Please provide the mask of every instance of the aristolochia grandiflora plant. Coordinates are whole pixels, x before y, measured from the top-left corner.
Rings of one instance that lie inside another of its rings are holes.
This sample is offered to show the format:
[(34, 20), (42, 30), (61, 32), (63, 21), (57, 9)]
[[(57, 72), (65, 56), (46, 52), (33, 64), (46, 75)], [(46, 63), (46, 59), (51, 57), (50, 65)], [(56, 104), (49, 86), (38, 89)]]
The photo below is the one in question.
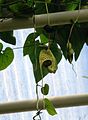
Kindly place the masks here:
[[(88, 23), (78, 23), (78, 16), (76, 20), (75, 21), (71, 20), (72, 24), (68, 25), (56, 26), (49, 26), (49, 16), (48, 19), (48, 25), (47, 25), (42, 28), (34, 28), (34, 33), (29, 34), (26, 39), (23, 48), (23, 54), (24, 56), (28, 55), (33, 65), (33, 70), (35, 78), (36, 85), (37, 101), (37, 113), (33, 118), (34, 120), (37, 115), (41, 119), (40, 115), (41, 111), (39, 108), (39, 104), (38, 87), (41, 87), (41, 91), (44, 96), (48, 94), (49, 90), (49, 85), (47, 84), (43, 85), (43, 78), (49, 73), (55, 73), (58, 68), (57, 67), (61, 59), (63, 54), (67, 61), (68, 60), (71, 64), (73, 59), (73, 54), (76, 61), (85, 42), (88, 46)], [(85, 8), (87, 8), (88, 3), (87, 0), (0, 0), (0, 16), (1, 20), (0, 22), (3, 22), (5, 18), (6, 19), (12, 18), (21, 19), (32, 17), (34, 18), (34, 15), (46, 13), (48, 16), (48, 13), (52, 13), (56, 12), (74, 10), (78, 9), (80, 13), (80, 9)], [(9, 48), (9, 47), (4, 50), (3, 49), (3, 45), (4, 44), (0, 43), (0, 70), (2, 70), (8, 67), (8, 66), (12, 61), (14, 57), (13, 49)], [(14, 36), (13, 35), (13, 31), (8, 31), (4, 32), (0, 32), (0, 39), (5, 42), (14, 45), (16, 44), (16, 40)], [(44, 108), (47, 110), (49, 114), (53, 115), (57, 114), (52, 104), (48, 99), (44, 97)], [(38, 84), (40, 80), (42, 80), (42, 84), (41, 86)], [(40, 40), (34, 40), (39, 37), (40, 37)], [(34, 20), (34, 27), (35, 25), (35, 18)]]

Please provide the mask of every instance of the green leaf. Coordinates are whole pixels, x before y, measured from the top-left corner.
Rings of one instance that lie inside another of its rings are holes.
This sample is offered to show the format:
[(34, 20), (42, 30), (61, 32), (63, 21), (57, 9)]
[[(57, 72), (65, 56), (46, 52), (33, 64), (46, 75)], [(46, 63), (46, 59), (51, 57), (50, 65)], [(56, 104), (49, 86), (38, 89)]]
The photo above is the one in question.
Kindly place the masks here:
[(48, 39), (44, 34), (40, 34), (40, 37), (41, 43), (45, 44), (48, 43)]
[(69, 11), (74, 10), (78, 7), (80, 0), (70, 0), (72, 1), (68, 0), (65, 0), (66, 10), (71, 10)]
[(4, 0), (0, 0), (0, 4), (4, 3)]
[(35, 14), (42, 14), (46, 13), (46, 8), (45, 4), (40, 3), (42, 2), (38, 3), (36, 1), (35, 10)]
[(1, 52), (3, 48), (3, 44), (1, 42), (0, 44), (0, 52)]
[(88, 46), (88, 39), (87, 37), (85, 41)]
[(47, 84), (45, 84), (44, 87), (41, 88), (41, 90), (42, 94), (47, 95), (49, 91), (49, 85)]
[(83, 41), (86, 42), (87, 46), (88, 44), (88, 22), (86, 23), (81, 23), (79, 29), (80, 29), (80, 33), (79, 34), (81, 35), (80, 38), (82, 37)]
[(52, 0), (45, 0), (46, 3), (51, 3)]
[(77, 4), (71, 3), (73, 4), (68, 4), (67, 6), (67, 10), (72, 11), (70, 10), (75, 10), (77, 8), (78, 4)]
[[(35, 39), (36, 38), (37, 38), (39, 34), (37, 33), (33, 34), (35, 33), (30, 33), (32, 34), (28, 34), (30, 35), (28, 36), (24, 45), (23, 52), (24, 56), (27, 55), (29, 55), (31, 61), (33, 65), (33, 69), (36, 83), (38, 82), (49, 73), (49, 70), (46, 68), (48, 67), (42, 66), (42, 74), (41, 71), (39, 61), (39, 55), (41, 50), (46, 49), (47, 48), (43, 48), (45, 47), (41, 45), (43, 44), (39, 43), (38, 39), (36, 42)], [(61, 52), (56, 43), (54, 43), (50, 46), (52, 47), (50, 48), (55, 57), (57, 61), (57, 63), (59, 63), (62, 57), (62, 56)]]
[(56, 38), (55, 38), (58, 44), (61, 48), (62, 51), (65, 58), (67, 59), (67, 41), (70, 29), (70, 28), (71, 27), (66, 25), (62, 27), (57, 29), (56, 36)]
[(34, 6), (34, 1), (32, 0), (26, 0), (28, 5), (30, 6)]
[(49, 99), (45, 98), (44, 100), (45, 104), (45, 108), (50, 115), (52, 115), (52, 116), (57, 114), (57, 113), (52, 103)]
[(24, 56), (27, 55), (29, 55), (31, 61), (33, 66), (33, 70), (35, 78), (36, 83), (40, 81), (42, 78), (43, 77), (47, 75), (48, 73), (48, 72), (47, 68), (43, 67), (42, 68), (43, 73), (41, 74), (40, 66), (39, 61), (39, 55), (41, 50), (45, 48), (40, 47), (42, 46), (41, 45), (38, 40), (36, 42), (35, 39), (36, 37), (37, 39), (38, 35), (37, 33), (33, 34), (35, 33), (30, 33), (32, 34), (28, 34), (30, 35), (28, 36), (24, 45), (23, 52)]
[[(81, 26), (76, 25), (74, 26), (71, 36), (70, 41), (72, 45), (72, 47), (75, 53), (75, 60), (77, 60), (81, 51), (82, 48), (85, 42), (87, 43), (88, 35), (88, 23), (84, 24), (85, 23), (81, 24), (79, 25)], [(58, 27), (55, 37), (55, 38), (57, 42), (60, 46), (64, 56), (65, 56), (66, 60), (67, 58), (67, 42), (69, 34), (71, 27), (71, 25), (65, 25), (60, 28)]]
[(62, 55), (61, 51), (58, 47), (57, 43), (55, 42), (53, 42), (50, 46), (50, 48), (55, 58), (56, 58), (57, 64), (61, 61), (62, 57)]
[(86, 37), (85, 34), (84, 30), (80, 28), (74, 28), (74, 29), (72, 33), (71, 39), (72, 47), (75, 53), (75, 60), (77, 60), (81, 51), (82, 48), (85, 42)]
[[(25, 55), (29, 55), (30, 52), (34, 51), (35, 41), (35, 40), (39, 35), (36, 33), (31, 33), (31, 35), (30, 33), (26, 39), (23, 49), (23, 53), (24, 57)], [(33, 49), (33, 50), (30, 49), (34, 48)], [(32, 53), (32, 55), (33, 55), (33, 54)]]
[(9, 4), (9, 9), (13, 14), (15, 17), (22, 18), (22, 17), (25, 18), (23, 17), (29, 18), (27, 17), (32, 17), (32, 16), (34, 13), (34, 8), (29, 6), (29, 4), (22, 2), (18, 2), (18, 3), (10, 5)]
[[(32, 55), (30, 52), (29, 55), (29, 56), (31, 60), (32, 61), (34, 74), (36, 83), (37, 83), (49, 73), (48, 69), (45, 67), (44, 66), (40, 69), (39, 59), (39, 55), (41, 50), (45, 48), (41, 48), (39, 42), (39, 41), (34, 42), (36, 43), (36, 46), (33, 46), (31, 50), (33, 50), (33, 51)], [(35, 52), (36, 50), (36, 54)]]
[(0, 70), (4, 70), (6, 68), (12, 63), (14, 56), (13, 50), (11, 48), (7, 47), (3, 52), (3, 54), (1, 51), (0, 56)]
[(10, 44), (15, 45), (16, 43), (16, 39), (13, 35), (13, 31), (8, 31), (4, 32), (0, 32), (0, 39), (5, 42)]

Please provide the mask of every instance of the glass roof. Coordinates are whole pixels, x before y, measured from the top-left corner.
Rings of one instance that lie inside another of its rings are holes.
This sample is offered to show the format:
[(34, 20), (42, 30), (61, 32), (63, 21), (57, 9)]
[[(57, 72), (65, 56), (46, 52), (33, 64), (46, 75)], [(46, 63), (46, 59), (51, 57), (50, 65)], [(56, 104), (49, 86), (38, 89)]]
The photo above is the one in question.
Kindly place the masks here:
[[(8, 45), (11, 46), (14, 50), (15, 55), (14, 60), (10, 66), (6, 69), (2, 71), (0, 71), (0, 100), (1, 104), (3, 102), (19, 100), (31, 99), (35, 99), (36, 98), (35, 87), (35, 81), (32, 69), (32, 65), (30, 61), (28, 56), (23, 57), (23, 49), (20, 47), (23, 47), (23, 45), (28, 34), (34, 30), (32, 29), (26, 29), (22, 30), (18, 30), (14, 31), (14, 35), (16, 36), (17, 42), (16, 46)], [(44, 78), (44, 82), (49, 84), (50, 88), (48, 97), (49, 96), (60, 96), (77, 94), (88, 93), (88, 77), (87, 79), (88, 73), (88, 48), (85, 43), (85, 46), (84, 44), (83, 48), (77, 61), (78, 62), (73, 61), (73, 66), (67, 61), (66, 61), (64, 57), (62, 59), (58, 66), (58, 69), (56, 73), (54, 74), (49, 74)], [(42, 119), (45, 120), (69, 120), (70, 117), (70, 120), (88, 120), (88, 106), (81, 106), (79, 107), (62, 108), (56, 109), (58, 113), (58, 114), (52, 117), (45, 111), (41, 114)], [(34, 112), (25, 112), (8, 114), (0, 115), (0, 120), (32, 120), (34, 115), (36, 114), (36, 111), (32, 111)], [(41, 92), (40, 94), (40, 98), (42, 98)], [(8, 44), (4, 43), (6, 47)]]

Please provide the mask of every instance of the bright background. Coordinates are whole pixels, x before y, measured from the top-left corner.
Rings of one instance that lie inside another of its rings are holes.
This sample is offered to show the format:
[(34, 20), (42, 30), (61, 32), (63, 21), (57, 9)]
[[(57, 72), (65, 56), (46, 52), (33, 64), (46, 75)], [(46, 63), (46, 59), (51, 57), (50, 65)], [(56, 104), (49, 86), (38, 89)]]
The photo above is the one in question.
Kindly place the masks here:
[[(23, 57), (23, 49), (21, 48), (19, 49), (14, 49), (15, 56), (14, 60), (10, 66), (6, 69), (2, 71), (0, 71), (0, 102), (4, 102), (11, 101), (29, 99), (34, 99), (36, 98), (35, 87), (35, 81), (32, 69), (32, 65), (30, 61), (28, 56)], [(78, 62), (73, 61), (74, 69), (73, 71), (72, 67), (73, 66), (69, 64), (69, 62), (64, 59), (64, 56), (63, 58), (60, 63), (59, 63), (57, 72), (54, 74), (49, 74), (44, 78), (44, 82), (49, 84), (50, 88), (49, 95), (47, 96), (56, 96), (71, 95), (75, 94), (88, 93), (88, 79), (83, 77), (84, 76), (88, 76), (88, 48), (85, 44), (77, 61)], [(42, 120), (88, 120), (88, 106), (80, 106), (82, 107), (78, 107), (62, 108), (56, 109), (58, 113), (58, 114), (52, 117), (45, 111), (41, 114), (42, 118)], [(32, 112), (25, 112), (2, 115), (0, 115), (0, 120), (32, 120), (33, 117), (36, 113), (36, 111)], [(18, 30), (14, 32), (15, 37), (16, 35), (17, 42), (16, 46), (14, 46), (4, 43), (5, 46), (10, 46), (13, 48), (22, 47), (28, 34), (34, 30), (32, 29), (27, 29), (23, 30)], [(42, 97), (41, 93), (40, 96), (41, 97)], [(75, 69), (75, 73), (74, 71)]]

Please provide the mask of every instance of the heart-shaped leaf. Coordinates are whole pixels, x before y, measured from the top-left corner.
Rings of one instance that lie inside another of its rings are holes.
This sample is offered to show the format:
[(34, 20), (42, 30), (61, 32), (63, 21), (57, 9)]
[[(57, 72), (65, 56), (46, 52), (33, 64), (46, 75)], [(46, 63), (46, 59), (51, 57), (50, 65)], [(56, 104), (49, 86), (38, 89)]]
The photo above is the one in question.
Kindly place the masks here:
[(9, 7), (9, 11), (11, 11), (16, 18), (25, 18), (32, 17), (34, 13), (34, 8), (29, 5), (25, 2), (20, 2), (22, 1), (19, 2), (14, 4), (10, 4)]
[(15, 45), (16, 43), (16, 39), (13, 35), (13, 31), (8, 31), (4, 32), (0, 32), (0, 39), (5, 42), (10, 44)]
[(35, 40), (38, 36), (38, 34), (36, 33), (32, 33), (30, 34), (29, 34), (25, 42), (23, 49), (23, 55), (26, 56), (24, 55), (29, 55), (29, 53), (33, 51), (32, 48), (34, 49), (35, 44)]
[(82, 48), (85, 42), (86, 37), (85, 34), (84, 30), (83, 30), (80, 28), (74, 28), (71, 38), (71, 43), (73, 47), (73, 49), (75, 53), (75, 60), (77, 60), (80, 54)]
[[(38, 40), (36, 41), (35, 42), (36, 45), (34, 45), (31, 47), (30, 48), (29, 55), (31, 62), (32, 60), (34, 74), (36, 83), (38, 83), (42, 78), (48, 74), (48, 72), (47, 68), (43, 66), (40, 70), (39, 57), (40, 52), (42, 49), (40, 46), (40, 44)], [(42, 73), (41, 71), (42, 69)]]
[(35, 41), (35, 40), (38, 36), (38, 34), (36, 33), (31, 33), (27, 38), (25, 43), (24, 46), (23, 52), (24, 56), (27, 55), (29, 55), (31, 61), (33, 65), (33, 70), (35, 78), (36, 83), (38, 83), (42, 78), (43, 77), (47, 75), (48, 73), (48, 72), (47, 68), (43, 67), (42, 68), (43, 73), (42, 74), (44, 75), (41, 75), (41, 73), (39, 61), (39, 55), (41, 50), (45, 48), (42, 48), (40, 42), (39, 44), (39, 40)]
[(49, 91), (49, 85), (47, 84), (45, 84), (44, 87), (41, 88), (41, 90), (42, 94), (47, 95)]
[(52, 116), (57, 114), (57, 113), (52, 103), (49, 99), (45, 98), (44, 100), (45, 104), (45, 108), (50, 115), (52, 115)]
[(0, 70), (3, 70), (9, 66), (13, 60), (14, 56), (13, 50), (11, 48), (7, 47), (3, 52), (1, 50), (0, 57)]
[[(33, 70), (35, 78), (36, 83), (37, 83), (49, 73), (49, 71), (50, 67), (49, 69), (43, 65), (41, 69), (40, 68), (39, 59), (40, 51), (45, 49), (46, 51), (47, 47), (46, 49), (46, 45), (41, 45), (43, 44), (38, 41), (40, 40), (36, 40), (35, 42), (35, 40), (39, 35), (39, 33), (30, 33), (32, 34), (28, 34), (30, 35), (28, 36), (24, 45), (23, 52), (24, 56), (27, 55), (29, 55), (31, 61), (33, 65)], [(60, 49), (58, 49), (58, 47), (56, 43), (54, 43), (50, 46), (52, 53), (52, 55), (53, 53), (56, 59), (58, 65), (58, 63), (59, 63), (62, 57), (62, 55)], [(48, 63), (49, 61), (49, 66), (51, 64), (49, 60)], [(42, 68), (42, 72), (41, 74), (41, 70)], [(45, 62), (44, 64), (46, 64)]]
[(50, 46), (50, 48), (57, 62), (57, 64), (61, 61), (62, 55), (61, 51), (58, 47), (58, 46), (56, 42), (53, 42)]

